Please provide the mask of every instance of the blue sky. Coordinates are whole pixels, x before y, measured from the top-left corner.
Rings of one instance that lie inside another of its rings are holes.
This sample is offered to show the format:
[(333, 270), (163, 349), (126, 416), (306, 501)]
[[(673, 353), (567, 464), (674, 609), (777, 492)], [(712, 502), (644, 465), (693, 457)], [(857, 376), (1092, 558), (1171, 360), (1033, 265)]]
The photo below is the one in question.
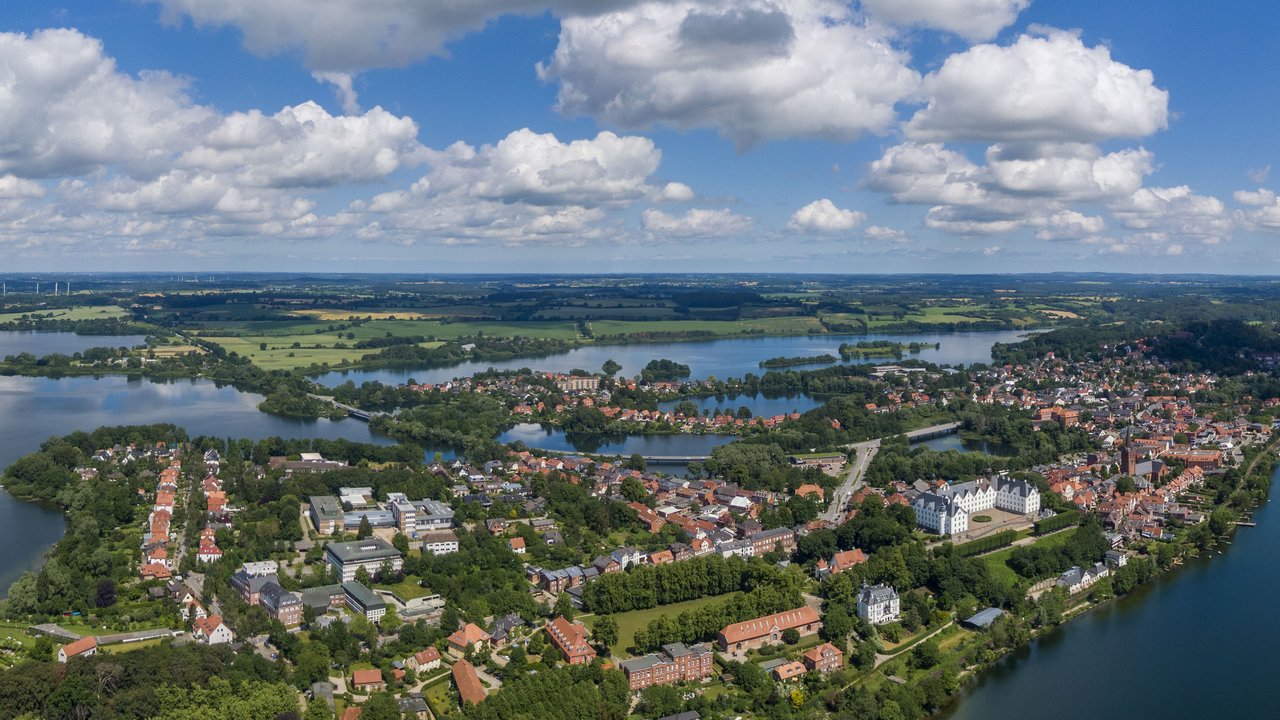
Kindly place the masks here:
[(0, 15), (0, 190), (0, 263), (12, 270), (131, 270), (572, 271), (1008, 272), (1062, 269), (1275, 274), (1280, 214), (1273, 175), (1280, 173), (1275, 127), (1278, 8), (1274, 3), (1073, 3), (1042, 0), (584, 0), (271, 0), (88, 0), (58, 4), (22, 3)]

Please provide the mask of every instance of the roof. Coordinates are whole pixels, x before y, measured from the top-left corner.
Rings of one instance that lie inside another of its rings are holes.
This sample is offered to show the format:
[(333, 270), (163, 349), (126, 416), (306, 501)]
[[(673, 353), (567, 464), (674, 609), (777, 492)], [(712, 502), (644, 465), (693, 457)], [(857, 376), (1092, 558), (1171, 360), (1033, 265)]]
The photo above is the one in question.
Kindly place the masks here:
[(330, 543), (327, 547), (327, 553), (343, 563), (360, 562), (372, 562), (401, 557), (401, 553), (383, 539), (374, 537), (370, 537), (363, 540), (335, 543)]
[(824, 656), (829, 656), (833, 655), (843, 657), (843, 652), (830, 642), (826, 642), (803, 653), (803, 657), (808, 658), (815, 663), (819, 662)]
[(486, 696), (485, 690), (481, 683), (473, 665), (465, 659), (461, 659), (454, 664), (451, 673), (464, 705), (469, 702), (475, 704), (482, 702)]
[(380, 670), (376, 669), (362, 669), (353, 671), (353, 685), (363, 685), (378, 684), (383, 682), (382, 674)]
[(332, 496), (311, 496), (309, 500), (311, 507), (317, 516), (323, 520), (337, 520), (343, 518), (343, 510), (337, 498)]
[(820, 618), (817, 611), (807, 606), (747, 621), (728, 625), (720, 633), (726, 642), (733, 643), (751, 640), (767, 635), (776, 627), (780, 630), (790, 629), (817, 622)]
[(207, 637), (217, 630), (217, 628), (223, 624), (221, 616), (217, 615), (212, 615), (205, 618), (198, 618), (192, 622), (193, 628), (199, 631)]
[(79, 655), (90, 650), (96, 649), (98, 643), (95, 636), (87, 636), (66, 645), (61, 649), (65, 656), (69, 658)]
[(456, 645), (464, 647), (468, 647), (473, 644), (490, 640), (490, 635), (484, 630), (478, 626), (472, 623), (467, 623), (449, 636), (448, 641)]
[(1003, 614), (1003, 609), (991, 607), (980, 611), (971, 617), (965, 620), (963, 624), (973, 627), (980, 628), (984, 628), (988, 627), (998, 618)]
[(415, 659), (420, 664), (430, 663), (440, 659), (441, 657), (440, 652), (434, 647), (429, 647), (413, 655)]
[(387, 605), (383, 599), (361, 583), (354, 581), (341, 584), (343, 591), (347, 597), (353, 600), (361, 607), (367, 611), (385, 608)]

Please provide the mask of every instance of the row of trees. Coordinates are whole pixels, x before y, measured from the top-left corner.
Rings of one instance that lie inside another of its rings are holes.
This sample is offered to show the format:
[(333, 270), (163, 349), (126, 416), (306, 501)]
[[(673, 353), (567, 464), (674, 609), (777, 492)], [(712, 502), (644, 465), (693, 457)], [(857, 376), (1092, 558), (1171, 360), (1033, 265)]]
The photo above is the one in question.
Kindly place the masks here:
[(643, 565), (634, 567), (627, 572), (607, 574), (584, 586), (582, 599), (587, 610), (601, 615), (648, 608), (741, 590), (748, 590), (768, 582), (781, 571), (758, 558), (748, 562), (737, 556), (725, 558), (716, 553), (702, 557), (663, 565)]

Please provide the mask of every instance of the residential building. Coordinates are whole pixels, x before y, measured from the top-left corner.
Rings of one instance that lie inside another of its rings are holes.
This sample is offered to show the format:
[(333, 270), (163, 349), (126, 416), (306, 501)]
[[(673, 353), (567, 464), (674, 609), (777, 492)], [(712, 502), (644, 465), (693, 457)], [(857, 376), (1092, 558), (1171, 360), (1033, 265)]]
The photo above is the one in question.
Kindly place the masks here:
[(59, 649), (57, 656), (57, 662), (65, 664), (69, 659), (77, 657), (88, 657), (96, 654), (98, 646), (96, 637), (92, 636), (87, 636), (66, 645)]
[(417, 672), (423, 672), (438, 669), (441, 664), (441, 653), (434, 647), (428, 647), (407, 659), (405, 664), (409, 667)]
[(526, 544), (524, 538), (519, 536), (508, 539), (508, 544), (509, 548), (513, 553), (523, 555), (526, 551)]
[(192, 635), (198, 641), (208, 645), (227, 644), (234, 640), (234, 635), (217, 614), (203, 618), (199, 618), (193, 621)]
[(449, 646), (461, 653), (465, 653), (473, 647), (481, 647), (490, 642), (491, 637), (485, 630), (474, 624), (468, 622), (448, 637), (447, 642)]
[(422, 535), (422, 552), (437, 555), (442, 555), (457, 552), (459, 548), (459, 543), (456, 533), (449, 529), (428, 532)]
[(473, 665), (465, 659), (461, 659), (454, 664), (451, 671), (453, 681), (459, 693), (464, 708), (468, 703), (475, 705), (483, 701), (486, 696), (486, 692)]
[(822, 625), (818, 612), (810, 607), (802, 607), (747, 621), (731, 624), (722, 629), (718, 636), (719, 646), (725, 651), (739, 653), (759, 648), (766, 644), (782, 642), (782, 634), (787, 630), (796, 629), (802, 637), (816, 633)]
[(279, 566), (273, 561), (255, 562), (245, 563), (231, 576), (231, 585), (237, 592), (245, 603), (251, 606), (258, 605), (263, 588), (268, 584), (278, 584), (277, 572)]
[(802, 656), (802, 661), (808, 670), (814, 670), (824, 673), (833, 672), (842, 668), (844, 664), (844, 656), (842, 651), (831, 643), (827, 642), (806, 652)]
[(900, 599), (897, 593), (893, 588), (883, 584), (879, 584), (874, 586), (864, 585), (858, 597), (857, 606), (857, 613), (860, 618), (874, 625), (890, 623), (896, 621), (900, 612)]
[(664, 645), (661, 652), (648, 655), (621, 663), (621, 669), (627, 677), (632, 691), (639, 691), (655, 685), (666, 685), (698, 680), (710, 676), (713, 670), (713, 653), (709, 647), (704, 644), (687, 646), (682, 643)]
[(343, 583), (354, 581), (356, 572), (362, 566), (373, 576), (385, 563), (393, 570), (398, 571), (403, 567), (403, 560), (401, 554), (387, 542), (379, 538), (371, 537), (363, 540), (327, 544), (326, 550), (326, 561), (335, 571)]
[(782, 658), (782, 662), (772, 667), (772, 673), (776, 680), (785, 682), (800, 676), (804, 675), (807, 671), (805, 664), (799, 661), (788, 661)]
[(761, 556), (779, 549), (788, 556), (794, 552), (796, 545), (794, 532), (789, 528), (775, 528), (754, 533), (746, 539), (752, 544), (752, 556)]
[(597, 654), (588, 642), (585, 627), (580, 623), (571, 623), (562, 616), (554, 619), (546, 625), (546, 630), (553, 643), (560, 652), (566, 662), (571, 665), (586, 664), (594, 660)]
[(379, 691), (385, 688), (385, 684), (381, 670), (375, 668), (371, 669), (361, 669), (353, 671), (352, 684), (354, 690), (365, 693)]
[(1078, 566), (1074, 566), (1060, 575), (1055, 584), (1059, 587), (1065, 588), (1069, 594), (1079, 593), (1089, 588), (1100, 580), (1110, 575), (1109, 569), (1102, 563), (1097, 563), (1090, 568), (1084, 569)]

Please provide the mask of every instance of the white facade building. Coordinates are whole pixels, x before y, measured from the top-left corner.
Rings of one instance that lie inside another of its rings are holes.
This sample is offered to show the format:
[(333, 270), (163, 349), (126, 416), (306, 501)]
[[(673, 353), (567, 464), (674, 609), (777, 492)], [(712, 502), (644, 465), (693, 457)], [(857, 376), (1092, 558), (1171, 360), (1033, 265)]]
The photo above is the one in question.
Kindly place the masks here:
[(1038, 489), (1029, 482), (1000, 477), (993, 481), (984, 479), (942, 488), (935, 491), (922, 493), (912, 503), (918, 525), (931, 532), (946, 536), (968, 531), (970, 515), (995, 508), (1023, 515), (1033, 515), (1040, 510), (1040, 494)]
[(858, 597), (857, 606), (857, 613), (860, 618), (874, 625), (894, 622), (898, 619), (900, 611), (900, 598), (896, 591), (891, 587), (881, 584), (873, 586), (864, 585)]

